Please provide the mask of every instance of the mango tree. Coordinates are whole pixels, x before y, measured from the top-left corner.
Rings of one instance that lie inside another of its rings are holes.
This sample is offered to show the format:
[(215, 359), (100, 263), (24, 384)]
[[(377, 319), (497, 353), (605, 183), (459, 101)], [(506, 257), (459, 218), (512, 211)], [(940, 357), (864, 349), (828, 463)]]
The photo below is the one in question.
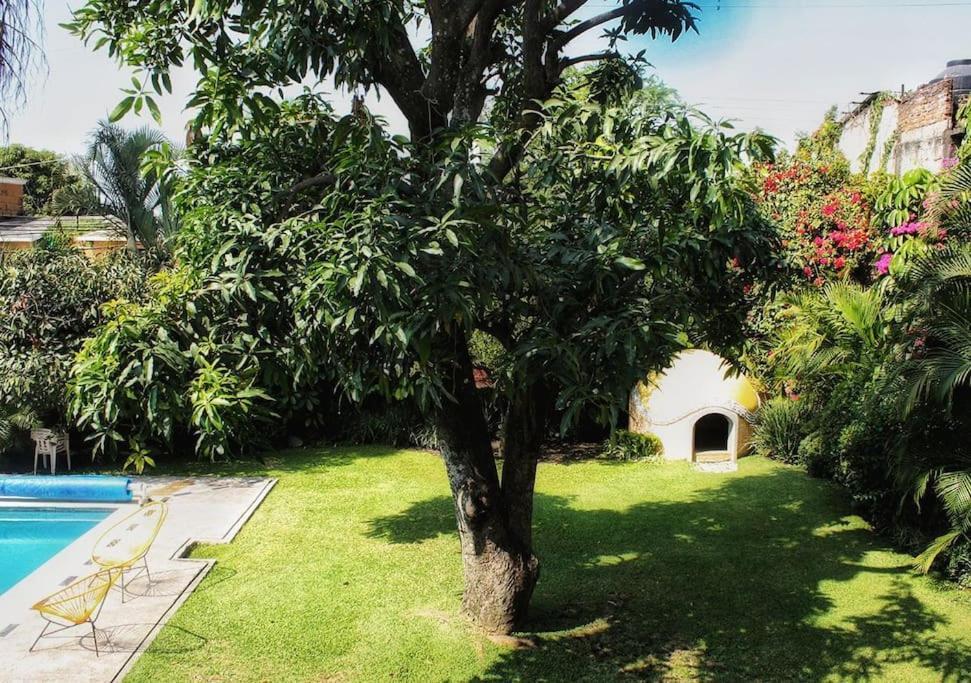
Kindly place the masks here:
[[(767, 155), (770, 141), (758, 134), (740, 135), (651, 92), (639, 91), (642, 56), (623, 58), (616, 47), (626, 35), (677, 36), (694, 28), (693, 4), (671, 0), (631, 0), (592, 15), (585, 0), (427, 0), (423, 2), (300, 0), (296, 2), (156, 0), (135, 5), (124, 0), (91, 0), (76, 12), (72, 30), (142, 72), (114, 113), (156, 107), (153, 97), (167, 90), (172, 68), (190, 62), (201, 76), (191, 100), (198, 150), (217, 140), (248, 141), (265, 134), (279, 106), (275, 88), (332, 78), (338, 86), (388, 94), (407, 121), (409, 136), (394, 136), (357, 101), (350, 115), (328, 120), (329, 134), (313, 170), (274, 190), (276, 211), (243, 216), (292, 235), (307, 266), (294, 290), (294, 373), (326, 367), (344, 392), (357, 400), (376, 393), (395, 398), (416, 397), (438, 427), (458, 525), (465, 576), (464, 611), (484, 630), (505, 634), (522, 622), (540, 569), (532, 544), (533, 491), (540, 444), (551, 428), (568, 426), (582, 412), (613, 422), (634, 380), (665, 365), (679, 348), (705, 341), (720, 348), (737, 343), (751, 287), (771, 263), (772, 233), (750, 208), (742, 172), (745, 159)], [(497, 468), (482, 400), (475, 388), (470, 340), (483, 334), (502, 348), (495, 376), (506, 406), (501, 436), (503, 467)], [(608, 24), (602, 51), (577, 55), (573, 42)], [(589, 63), (593, 68), (573, 77), (571, 67)]]

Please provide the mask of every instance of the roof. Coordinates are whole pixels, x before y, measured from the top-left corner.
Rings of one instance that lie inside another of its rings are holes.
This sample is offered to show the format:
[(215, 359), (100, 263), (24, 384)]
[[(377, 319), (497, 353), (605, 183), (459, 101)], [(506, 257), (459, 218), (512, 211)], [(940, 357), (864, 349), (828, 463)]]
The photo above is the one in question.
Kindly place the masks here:
[(93, 233), (99, 236), (113, 234), (116, 239), (124, 239), (120, 221), (113, 217), (94, 216), (66, 217), (43, 217), (17, 216), (15, 217), (0, 217), (0, 243), (32, 243), (41, 238), (43, 234), (51, 230), (60, 229), (73, 233), (82, 233), (86, 241), (102, 241), (98, 239), (89, 240), (88, 235)]
[(675, 358), (670, 367), (658, 376), (650, 378), (642, 393), (642, 400), (647, 409), (652, 424), (669, 424), (707, 408), (719, 407), (748, 418), (759, 407), (760, 399), (753, 386), (746, 377), (732, 373), (730, 365), (721, 357), (708, 351), (695, 349), (682, 352)]
[(9, 177), (0, 176), (0, 184), (16, 184), (22, 186), (26, 184), (27, 180), (19, 178)]

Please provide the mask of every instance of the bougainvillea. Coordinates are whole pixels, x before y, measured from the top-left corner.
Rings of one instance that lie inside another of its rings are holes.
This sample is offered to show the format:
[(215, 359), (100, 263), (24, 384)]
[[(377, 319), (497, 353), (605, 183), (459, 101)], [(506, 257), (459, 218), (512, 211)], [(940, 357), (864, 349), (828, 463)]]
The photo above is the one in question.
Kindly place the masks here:
[(853, 181), (844, 167), (796, 157), (774, 164), (764, 164), (755, 169), (759, 183), (758, 200), (763, 209), (779, 226), (790, 263), (809, 281), (818, 286), (832, 279), (849, 277), (864, 281), (870, 276), (870, 266), (878, 252), (879, 237), (871, 227), (872, 210), (864, 189)]

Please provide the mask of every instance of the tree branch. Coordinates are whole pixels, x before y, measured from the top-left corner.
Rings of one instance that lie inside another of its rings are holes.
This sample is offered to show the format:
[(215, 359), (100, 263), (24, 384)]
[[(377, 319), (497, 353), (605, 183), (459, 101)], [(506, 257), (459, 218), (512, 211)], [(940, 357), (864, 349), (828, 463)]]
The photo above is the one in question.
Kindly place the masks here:
[(636, 2), (622, 6), (595, 16), (580, 23), (560, 35), (556, 40), (557, 45), (562, 47), (582, 34), (602, 24), (609, 22), (627, 15), (635, 13), (641, 9)]
[(561, 4), (554, 8), (544, 22), (546, 29), (551, 30), (568, 18), (576, 11), (586, 4), (589, 0), (565, 0)]
[(453, 122), (461, 124), (473, 122), (477, 120), (484, 105), (487, 94), (484, 81), (484, 74), (489, 65), (495, 62), (494, 51), (491, 46), (496, 21), (502, 9), (502, 0), (485, 0), (478, 13), (469, 24), (467, 31), (468, 57), (462, 68), (454, 97)]
[(597, 61), (607, 59), (613, 59), (620, 58), (619, 52), (612, 50), (606, 50), (600, 52), (587, 54), (568, 58), (562, 58), (560, 61), (561, 68), (564, 69), (577, 64), (590, 61)]
[(336, 177), (327, 170), (316, 175), (297, 182), (288, 190), (287, 194), (280, 207), (280, 219), (284, 218), (286, 214), (293, 205), (296, 195), (304, 190), (314, 187), (331, 185), (336, 182)]

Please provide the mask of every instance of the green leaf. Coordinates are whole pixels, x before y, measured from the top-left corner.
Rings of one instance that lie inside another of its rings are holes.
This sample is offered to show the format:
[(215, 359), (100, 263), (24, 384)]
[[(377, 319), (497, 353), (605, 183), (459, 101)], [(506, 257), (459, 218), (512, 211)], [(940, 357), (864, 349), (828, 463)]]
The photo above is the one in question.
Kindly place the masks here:
[(109, 121), (116, 122), (126, 115), (131, 109), (135, 101), (135, 96), (128, 96), (121, 100), (109, 115)]
[(161, 114), (157, 104), (153, 98), (149, 96), (146, 96), (145, 99), (147, 105), (154, 120), (161, 126), (162, 120)]
[(624, 256), (617, 258), (615, 262), (619, 265), (630, 270), (637, 271), (646, 269), (644, 262), (638, 259)]

